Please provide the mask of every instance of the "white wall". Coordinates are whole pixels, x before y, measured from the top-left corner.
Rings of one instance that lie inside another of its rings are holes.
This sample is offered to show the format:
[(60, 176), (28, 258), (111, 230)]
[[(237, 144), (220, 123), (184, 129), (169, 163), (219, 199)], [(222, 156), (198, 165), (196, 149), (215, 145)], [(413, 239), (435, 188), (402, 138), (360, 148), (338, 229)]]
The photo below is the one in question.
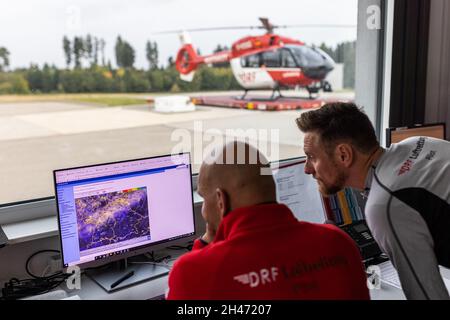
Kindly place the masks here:
[(450, 140), (450, 1), (446, 0), (431, 0), (428, 62), (427, 85), (425, 123), (441, 122), (446, 122), (447, 126), (447, 140)]
[(329, 73), (326, 79), (331, 85), (333, 91), (338, 91), (343, 89), (344, 68), (344, 64), (342, 63), (336, 63), (334, 68), (332, 72)]

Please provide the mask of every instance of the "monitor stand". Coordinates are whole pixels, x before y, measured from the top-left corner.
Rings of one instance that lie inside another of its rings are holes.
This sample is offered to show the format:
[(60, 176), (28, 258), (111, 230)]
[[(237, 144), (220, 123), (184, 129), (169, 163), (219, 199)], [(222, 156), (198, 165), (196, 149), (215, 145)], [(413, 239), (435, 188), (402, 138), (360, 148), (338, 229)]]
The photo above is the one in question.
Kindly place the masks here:
[[(85, 273), (105, 290), (105, 291), (110, 292), (116, 291), (135, 284), (166, 275), (169, 273), (169, 269), (165, 267), (151, 263), (151, 262), (143, 264), (128, 264), (127, 260), (125, 259), (115, 263), (113, 263), (105, 269), (104, 267), (97, 270), (89, 270)], [(123, 278), (123, 282), (119, 280)]]

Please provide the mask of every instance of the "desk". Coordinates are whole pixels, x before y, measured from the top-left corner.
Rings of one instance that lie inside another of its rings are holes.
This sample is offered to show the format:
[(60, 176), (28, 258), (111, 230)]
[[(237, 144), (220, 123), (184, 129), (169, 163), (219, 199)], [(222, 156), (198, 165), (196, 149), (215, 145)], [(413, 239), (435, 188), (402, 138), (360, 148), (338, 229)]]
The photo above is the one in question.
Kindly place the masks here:
[[(168, 275), (157, 278), (144, 282), (110, 293), (108, 293), (89, 277), (83, 274), (81, 280), (81, 289), (68, 291), (64, 284), (59, 288), (67, 291), (69, 295), (78, 295), (83, 300), (141, 300), (152, 299), (165, 294), (168, 286)], [(382, 283), (381, 284), (381, 289), (371, 289), (370, 294), (372, 300), (406, 300), (402, 290), (392, 286)], [(450, 271), (447, 270), (449, 278), (450, 276)]]
[[(82, 278), (81, 290), (74, 290), (68, 293), (70, 295), (78, 295), (83, 300), (142, 300), (155, 298), (164, 294), (167, 288), (168, 275), (142, 283), (111, 293), (106, 292), (96, 283), (88, 277), (83, 275)], [(370, 295), (372, 300), (406, 300), (402, 290), (388, 285), (382, 284), (380, 289), (376, 289), (370, 290)]]
[[(83, 300), (143, 300), (152, 299), (164, 295), (168, 285), (168, 275), (157, 278), (144, 282), (110, 293), (108, 293), (94, 281), (86, 275), (82, 275), (81, 282), (81, 289), (68, 291), (64, 284), (59, 288), (67, 291), (69, 296), (77, 295)], [(390, 285), (381, 282), (381, 289), (370, 289), (370, 295), (372, 300), (406, 300), (402, 290)], [(450, 279), (450, 269), (440, 267), (440, 271), (442, 276), (447, 279)], [(174, 257), (180, 256), (185, 252), (172, 250), (161, 252), (163, 254), (170, 254)]]
[(69, 296), (74, 295), (78, 295), (83, 300), (146, 300), (155, 298), (164, 294), (167, 288), (168, 276), (164, 276), (144, 282), (110, 293), (108, 293), (94, 281), (86, 275), (82, 275), (81, 286), (81, 290), (73, 290), (69, 291), (61, 286), (61, 289), (66, 290)]

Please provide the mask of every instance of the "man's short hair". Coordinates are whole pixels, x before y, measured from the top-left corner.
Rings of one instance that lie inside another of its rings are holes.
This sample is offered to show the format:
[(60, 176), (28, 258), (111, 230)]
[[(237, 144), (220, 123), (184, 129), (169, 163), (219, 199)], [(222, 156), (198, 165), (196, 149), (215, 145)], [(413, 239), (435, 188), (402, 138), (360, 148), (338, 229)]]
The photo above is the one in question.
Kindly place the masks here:
[(316, 132), (319, 134), (321, 143), (325, 146), (328, 152), (332, 152), (335, 146), (339, 143), (345, 142), (349, 143), (353, 146), (360, 152), (367, 154), (379, 145), (374, 128), (366, 114), (353, 103), (336, 102), (326, 104), (319, 109), (304, 113), (296, 120), (297, 125), (301, 131), (305, 133), (312, 132)]

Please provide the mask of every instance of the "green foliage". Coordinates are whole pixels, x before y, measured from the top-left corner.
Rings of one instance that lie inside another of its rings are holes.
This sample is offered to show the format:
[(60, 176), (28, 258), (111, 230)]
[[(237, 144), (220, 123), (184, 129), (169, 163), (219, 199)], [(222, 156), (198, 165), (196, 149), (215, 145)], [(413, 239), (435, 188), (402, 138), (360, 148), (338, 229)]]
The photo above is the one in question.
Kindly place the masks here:
[(1, 72), (6, 69), (5, 68), (9, 66), (9, 58), (10, 52), (4, 47), (0, 47), (0, 72)]
[(116, 42), (115, 49), (115, 53), (117, 66), (125, 68), (132, 68), (134, 64), (135, 60), (135, 52), (134, 50), (129, 43), (123, 40), (122, 40), (120, 36), (118, 36)]
[(102, 105), (111, 106), (119, 106), (132, 105), (145, 104), (145, 100), (127, 97), (119, 96), (107, 96), (109, 95), (103, 96), (89, 96), (91, 95), (85, 96), (81, 95), (71, 99), (70, 100), (77, 102), (94, 103)]
[(76, 37), (74, 38), (73, 51), (75, 66), (75, 68), (80, 68), (81, 66), (81, 59), (83, 56), (84, 48), (83, 39), (80, 37)]
[(64, 35), (63, 42), (63, 48), (65, 56), (66, 63), (67, 67), (69, 67), (71, 63), (72, 59), (72, 50), (70, 40), (65, 36)]
[(126, 92), (145, 92), (149, 91), (150, 87), (150, 83), (149, 81), (146, 77), (144, 72), (135, 70), (131, 71), (132, 70), (127, 70), (124, 77), (125, 89)]
[(89, 59), (89, 60), (93, 60), (92, 59), (94, 52), (93, 42), (92, 38), (90, 34), (88, 34), (83, 44), (83, 46), (85, 57)]
[(26, 94), (30, 92), (27, 80), (24, 78), (22, 74), (18, 73), (8, 73), (0, 72), (0, 94)]
[(124, 90), (116, 91), (121, 86), (115, 86), (115, 81), (112, 77), (111, 73), (105, 68), (99, 67), (94, 67), (89, 69), (77, 69), (70, 71), (64, 71), (62, 72), (60, 81), (63, 92), (70, 93), (95, 92), (124, 92)]
[(146, 46), (146, 57), (149, 63), (149, 69), (154, 70), (158, 68), (158, 50), (157, 43), (155, 42), (147, 41)]

